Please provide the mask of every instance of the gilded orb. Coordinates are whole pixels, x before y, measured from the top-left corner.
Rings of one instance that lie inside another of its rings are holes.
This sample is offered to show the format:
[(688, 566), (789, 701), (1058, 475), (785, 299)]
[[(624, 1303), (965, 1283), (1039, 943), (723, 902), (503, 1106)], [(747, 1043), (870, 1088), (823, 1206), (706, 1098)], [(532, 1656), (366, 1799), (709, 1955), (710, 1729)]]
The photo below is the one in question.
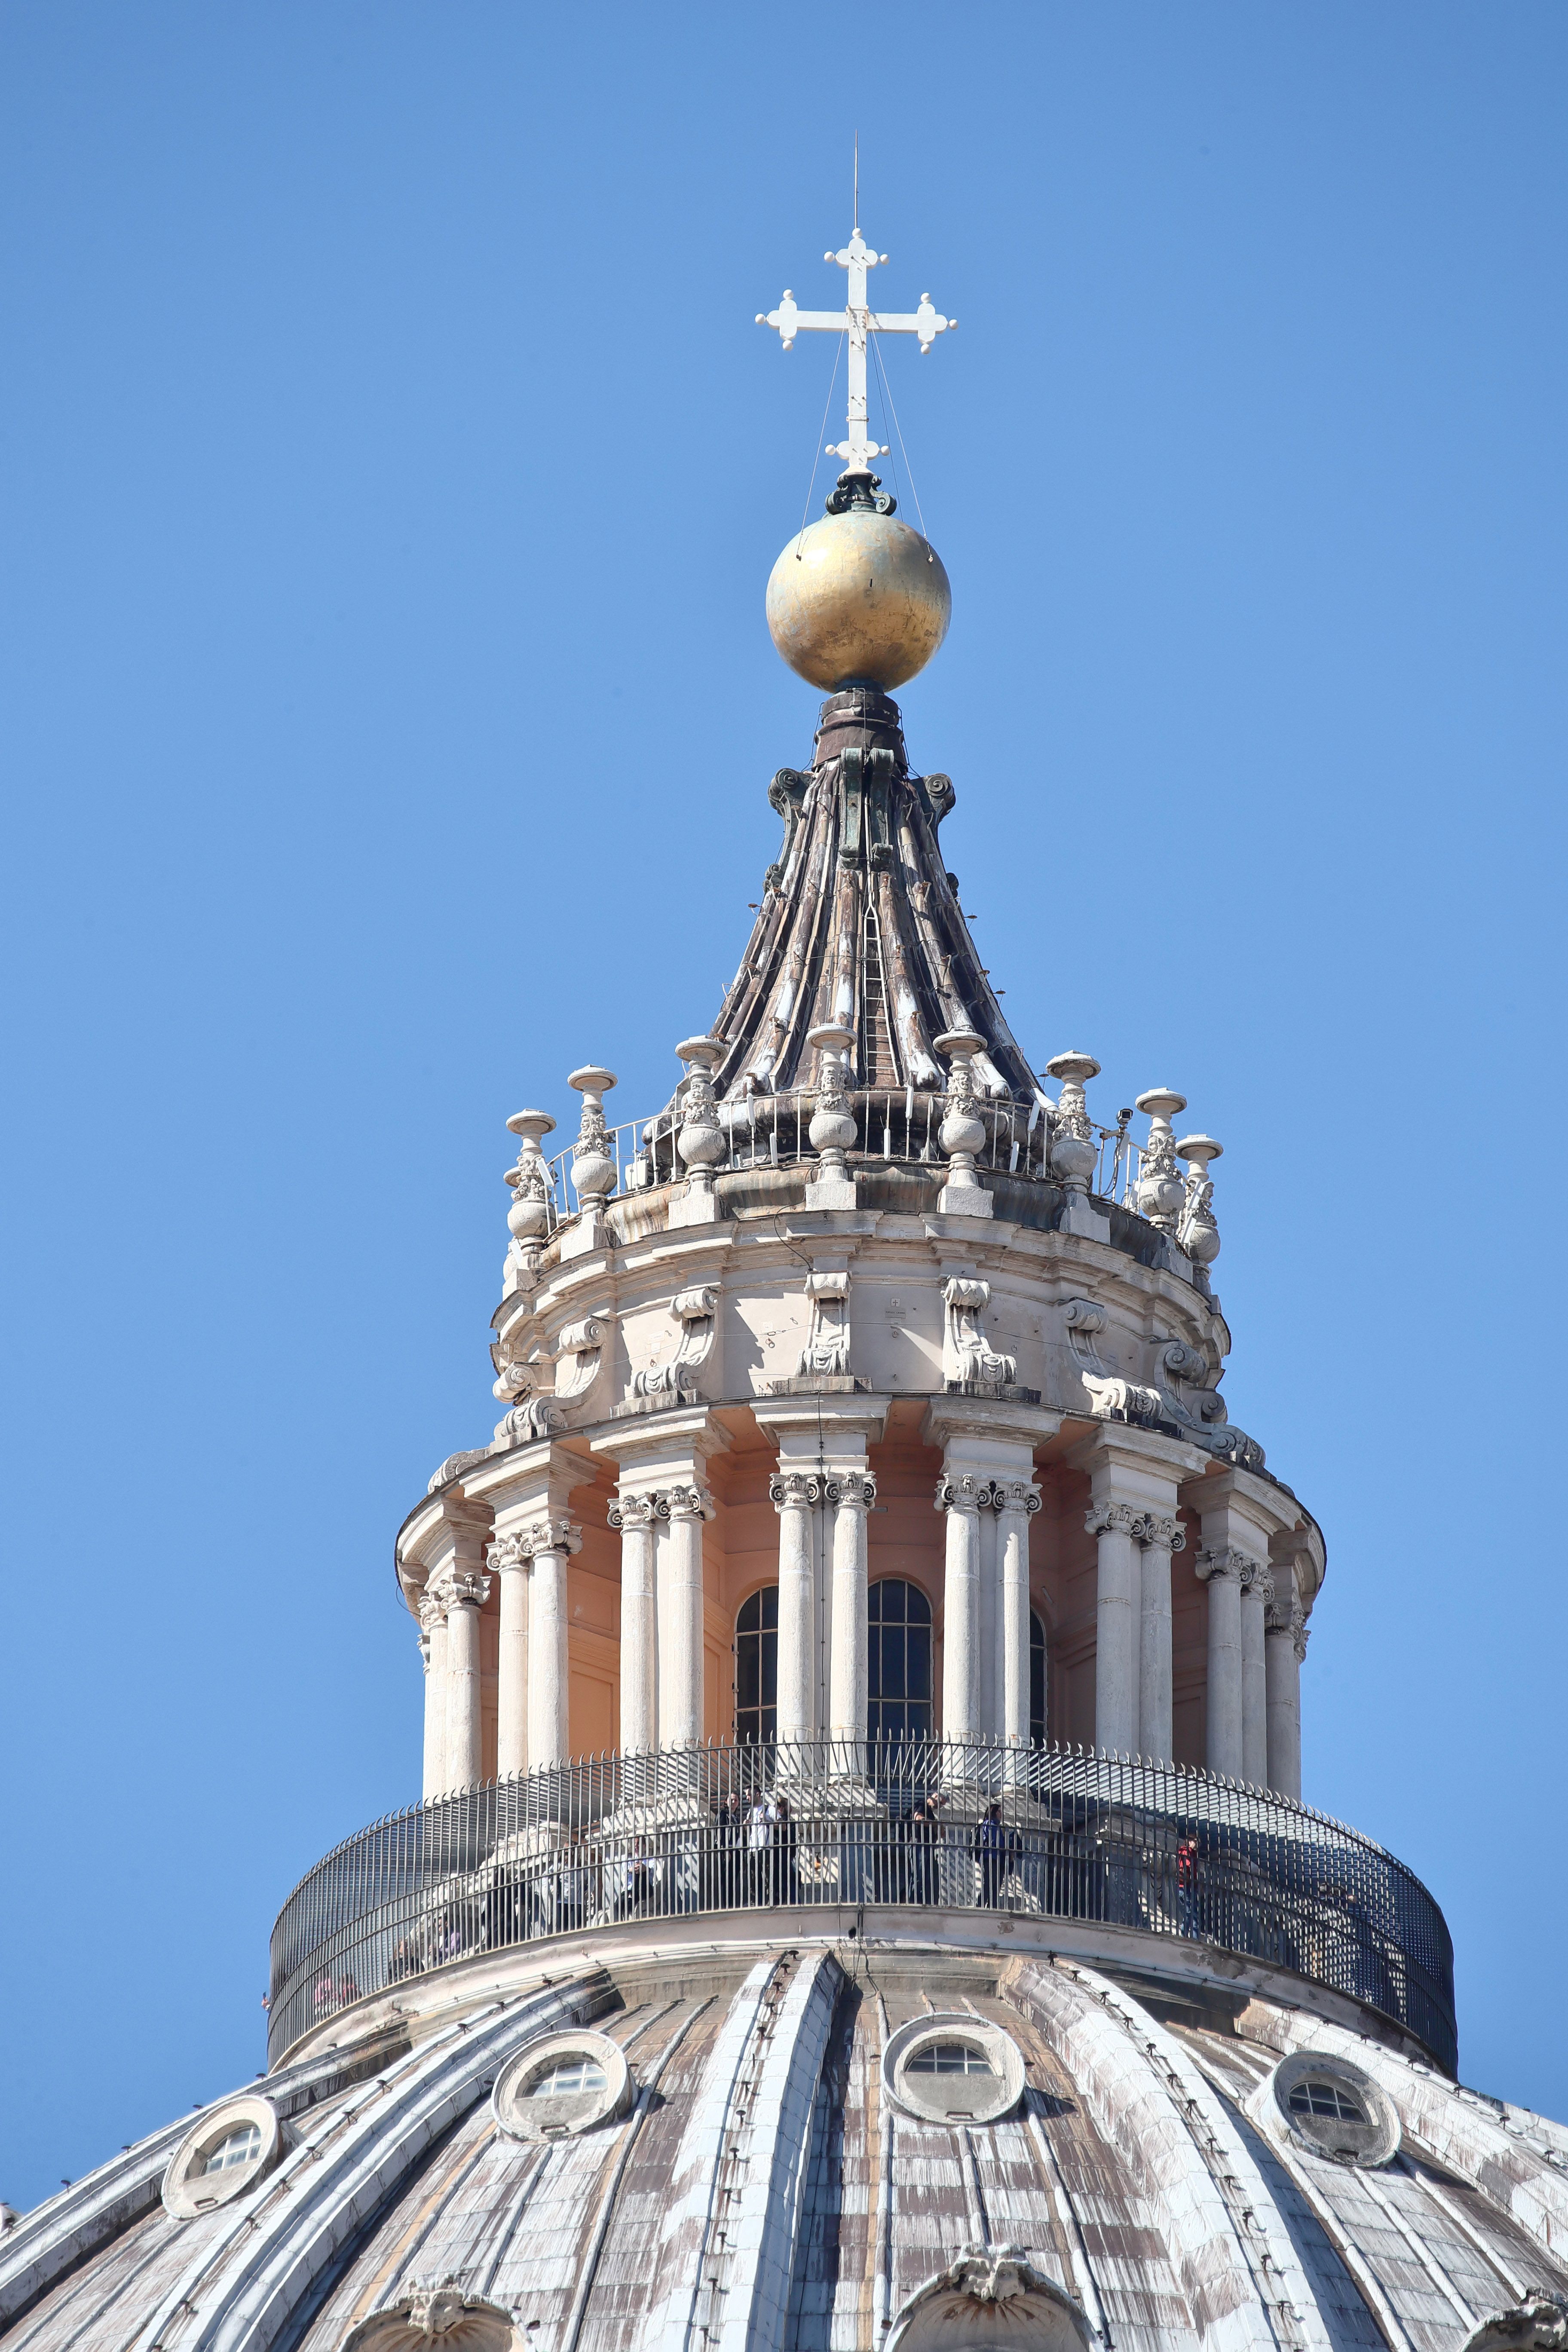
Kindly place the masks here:
[(789, 666), (817, 688), (829, 690), (866, 683), (889, 691), (916, 676), (942, 644), (951, 616), (951, 588), (942, 562), (922, 535), (889, 514), (858, 503), (823, 518), (790, 541), (774, 565), (766, 592), (766, 618), (776, 648)]

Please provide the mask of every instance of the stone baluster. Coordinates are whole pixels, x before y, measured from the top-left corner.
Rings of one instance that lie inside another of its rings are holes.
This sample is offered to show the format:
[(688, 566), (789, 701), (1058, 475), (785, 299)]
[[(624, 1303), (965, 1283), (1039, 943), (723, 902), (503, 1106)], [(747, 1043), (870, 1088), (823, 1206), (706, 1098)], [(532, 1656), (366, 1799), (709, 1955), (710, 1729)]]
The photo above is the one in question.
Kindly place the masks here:
[(1040, 1489), (1030, 1480), (1008, 1479), (994, 1486), (999, 1508), (998, 1537), (1000, 1579), (1002, 1737), (1009, 1749), (1027, 1749), (1030, 1732), (1031, 1629), (1028, 1522), (1041, 1507)]
[(450, 1565), (439, 1579), (440, 1597), (445, 1602), (447, 1621), (446, 1677), (447, 1688), (446, 1776), (448, 1788), (464, 1790), (484, 1779), (479, 1612), (490, 1591), (490, 1578), (480, 1569)]
[(1170, 1089), (1155, 1088), (1142, 1093), (1135, 1098), (1137, 1109), (1151, 1117), (1150, 1136), (1142, 1152), (1136, 1198), (1139, 1212), (1161, 1231), (1174, 1235), (1184, 1202), (1184, 1185), (1176, 1171), (1176, 1146), (1171, 1121), (1173, 1115), (1186, 1108), (1186, 1097)]
[(715, 1515), (715, 1507), (706, 1485), (696, 1480), (664, 1489), (663, 1500), (668, 1510), (668, 1528), (657, 1569), (658, 1586), (659, 1740), (666, 1748), (695, 1746), (704, 1737), (705, 1654), (703, 1612), (703, 1523)]
[(581, 1549), (582, 1529), (563, 1517), (533, 1522), (520, 1534), (531, 1559), (528, 1650), (529, 1681), (527, 1719), (531, 1767), (535, 1769), (564, 1763), (569, 1758), (568, 1559)]
[(868, 1663), (868, 1554), (867, 1516), (876, 1501), (876, 1479), (861, 1470), (833, 1470), (826, 1479), (824, 1492), (833, 1509), (829, 1683), (829, 1727), (835, 1748), (835, 1769), (861, 1777), (866, 1771)]
[(948, 1174), (937, 1202), (939, 1212), (988, 1219), (994, 1216), (994, 1198), (980, 1182), (975, 1156), (985, 1147), (987, 1130), (975, 1099), (972, 1058), (985, 1046), (984, 1038), (971, 1027), (958, 1025), (941, 1034), (933, 1041), (935, 1049), (950, 1057), (945, 1111), (938, 1134), (939, 1145), (948, 1158)]
[(1059, 1097), (1051, 1118), (1047, 1167), (1064, 1187), (1064, 1198), (1058, 1220), (1058, 1229), (1103, 1241), (1109, 1240), (1110, 1220), (1091, 1201), (1090, 1188), (1099, 1160), (1099, 1146), (1087, 1107), (1086, 1083), (1099, 1074), (1100, 1066), (1092, 1055), (1070, 1050), (1055, 1055), (1046, 1066), (1045, 1076), (1059, 1080)]
[(1175, 1144), (1176, 1156), (1189, 1163), (1184, 1202), (1176, 1234), (1177, 1244), (1197, 1267), (1207, 1267), (1217, 1256), (1222, 1244), (1213, 1214), (1213, 1182), (1209, 1173), (1210, 1163), (1223, 1154), (1223, 1147), (1208, 1136), (1192, 1135)]
[(1086, 1530), (1098, 1538), (1097, 1593), (1095, 1747), (1112, 1753), (1136, 1753), (1139, 1739), (1142, 1580), (1140, 1548), (1145, 1516), (1123, 1502), (1097, 1497), (1086, 1517)]
[(1208, 1588), (1208, 1622), (1205, 1760), (1208, 1770), (1238, 1780), (1245, 1777), (1244, 1716), (1244, 1677), (1241, 1603), (1243, 1578), (1258, 1565), (1247, 1555), (1228, 1546), (1211, 1546), (1197, 1553), (1194, 1571)]
[(780, 1745), (807, 1741), (815, 1731), (817, 1643), (815, 1565), (814, 1511), (822, 1493), (822, 1482), (810, 1473), (783, 1468), (770, 1481), (770, 1496), (779, 1517), (779, 1584), (776, 1691), (776, 1736)]
[(718, 1113), (712, 1073), (727, 1050), (722, 1041), (705, 1035), (685, 1039), (675, 1051), (689, 1071), (682, 1105), (681, 1122), (676, 1139), (679, 1153), (689, 1172), (683, 1196), (672, 1203), (668, 1221), (671, 1227), (710, 1223), (718, 1214), (714, 1187), (714, 1168), (727, 1157), (728, 1144)]
[(447, 1647), (446, 1607), (439, 1594), (427, 1584), (419, 1602), (420, 1640), (425, 1664), (425, 1705), (423, 1765), (423, 1796), (427, 1800), (440, 1793), (446, 1788), (446, 1719), (447, 1702), (446, 1662)]
[(829, 1021), (814, 1026), (807, 1034), (806, 1044), (817, 1052), (818, 1066), (816, 1104), (807, 1136), (818, 1158), (818, 1174), (805, 1185), (807, 1208), (852, 1210), (856, 1205), (855, 1181), (846, 1154), (857, 1140), (857, 1125), (847, 1090), (845, 1055), (854, 1038), (854, 1032), (841, 1022)]
[(668, 1507), (658, 1492), (618, 1494), (608, 1511), (608, 1524), (621, 1535), (619, 1691), (620, 1695), (619, 1748), (626, 1757), (651, 1752), (658, 1741), (657, 1614), (654, 1531), (658, 1518), (668, 1517)]
[(500, 1580), (497, 1715), (497, 1774), (501, 1778), (528, 1770), (530, 1761), (528, 1730), (531, 1551), (526, 1538), (513, 1532), (499, 1538), (488, 1548), (488, 1565)]
[(1268, 1785), (1281, 1794), (1300, 1801), (1301, 1792), (1300, 1675), (1309, 1637), (1292, 1570), (1274, 1569), (1275, 1591), (1266, 1612), (1266, 1675), (1268, 1726)]
[(980, 1523), (983, 1497), (990, 1482), (971, 1473), (945, 1473), (936, 1489), (936, 1507), (945, 1515), (943, 1626), (942, 1721), (943, 1738), (955, 1743), (974, 1741), (979, 1736), (980, 1655)]
[(1185, 1548), (1185, 1533), (1176, 1517), (1152, 1513), (1144, 1515), (1142, 1531), (1139, 1735), (1138, 1750), (1148, 1759), (1163, 1762), (1173, 1760), (1173, 1731), (1172, 1556)]

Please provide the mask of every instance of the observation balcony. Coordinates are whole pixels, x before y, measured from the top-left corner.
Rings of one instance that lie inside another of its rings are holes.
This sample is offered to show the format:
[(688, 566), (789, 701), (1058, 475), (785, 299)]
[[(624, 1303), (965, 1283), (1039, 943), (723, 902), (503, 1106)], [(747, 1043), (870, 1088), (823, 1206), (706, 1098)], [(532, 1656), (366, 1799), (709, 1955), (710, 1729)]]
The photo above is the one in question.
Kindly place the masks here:
[[(1404, 1865), (1360, 1832), (1289, 1800), (1184, 1767), (1152, 1765), (1062, 1746), (1024, 1750), (932, 1740), (866, 1747), (824, 1740), (784, 1747), (715, 1744), (637, 1757), (606, 1756), (468, 1789), (394, 1814), (347, 1839), (306, 1874), (279, 1912), (271, 1943), (269, 2058), (274, 2063), (310, 2030), (355, 2001), (472, 1956), (622, 1923), (749, 1910), (796, 1917), (902, 1906), (956, 1913), (1094, 1923), (1207, 1947), (1296, 1973), (1380, 2013), (1415, 2039), (1450, 2075), (1457, 2065), (1451, 1938), (1435, 1898)], [(983, 1826), (991, 1802), (1000, 1801), (1000, 1829)]]

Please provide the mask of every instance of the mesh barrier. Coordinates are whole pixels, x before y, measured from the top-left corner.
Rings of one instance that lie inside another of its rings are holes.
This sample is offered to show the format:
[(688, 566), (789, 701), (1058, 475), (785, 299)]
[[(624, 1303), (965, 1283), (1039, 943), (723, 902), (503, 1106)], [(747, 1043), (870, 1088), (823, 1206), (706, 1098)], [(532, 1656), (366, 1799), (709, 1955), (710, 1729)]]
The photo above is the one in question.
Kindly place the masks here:
[(354, 2000), (467, 1956), (614, 1922), (761, 1906), (931, 1906), (1117, 1924), (1156, 1936), (1194, 1939), (1295, 1971), (1371, 2006), (1409, 2030), (1449, 2073), (1457, 2063), (1451, 1940), (1436, 1902), (1411, 1873), (1369, 1838), (1285, 1799), (1194, 1771), (1053, 1746), (1026, 1751), (931, 1740), (878, 1747), (826, 1741), (784, 1746), (711, 1745), (639, 1757), (605, 1756), (469, 1789), (391, 1816), (348, 1839), (308, 1873), (282, 1908), (272, 1936), (269, 2053), (274, 2061), (311, 2026)]

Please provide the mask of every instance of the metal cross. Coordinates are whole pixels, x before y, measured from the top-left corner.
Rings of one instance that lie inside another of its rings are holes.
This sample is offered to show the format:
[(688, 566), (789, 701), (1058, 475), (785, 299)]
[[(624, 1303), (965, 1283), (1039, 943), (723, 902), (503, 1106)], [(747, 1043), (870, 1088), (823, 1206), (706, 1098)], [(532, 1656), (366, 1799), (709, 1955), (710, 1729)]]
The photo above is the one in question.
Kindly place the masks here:
[(867, 430), (867, 354), (868, 335), (882, 332), (917, 334), (922, 356), (928, 352), (936, 336), (959, 323), (935, 311), (928, 293), (921, 296), (919, 309), (913, 313), (874, 312), (867, 305), (867, 274), (872, 268), (888, 263), (889, 256), (876, 253), (865, 244), (857, 226), (847, 247), (824, 257), (848, 271), (847, 307), (839, 312), (800, 309), (787, 289), (778, 308), (755, 320), (778, 330), (786, 352), (800, 331), (820, 331), (848, 334), (847, 438), (827, 446), (827, 453), (841, 457), (850, 470), (869, 471), (872, 459), (889, 453), (886, 446), (869, 441)]

